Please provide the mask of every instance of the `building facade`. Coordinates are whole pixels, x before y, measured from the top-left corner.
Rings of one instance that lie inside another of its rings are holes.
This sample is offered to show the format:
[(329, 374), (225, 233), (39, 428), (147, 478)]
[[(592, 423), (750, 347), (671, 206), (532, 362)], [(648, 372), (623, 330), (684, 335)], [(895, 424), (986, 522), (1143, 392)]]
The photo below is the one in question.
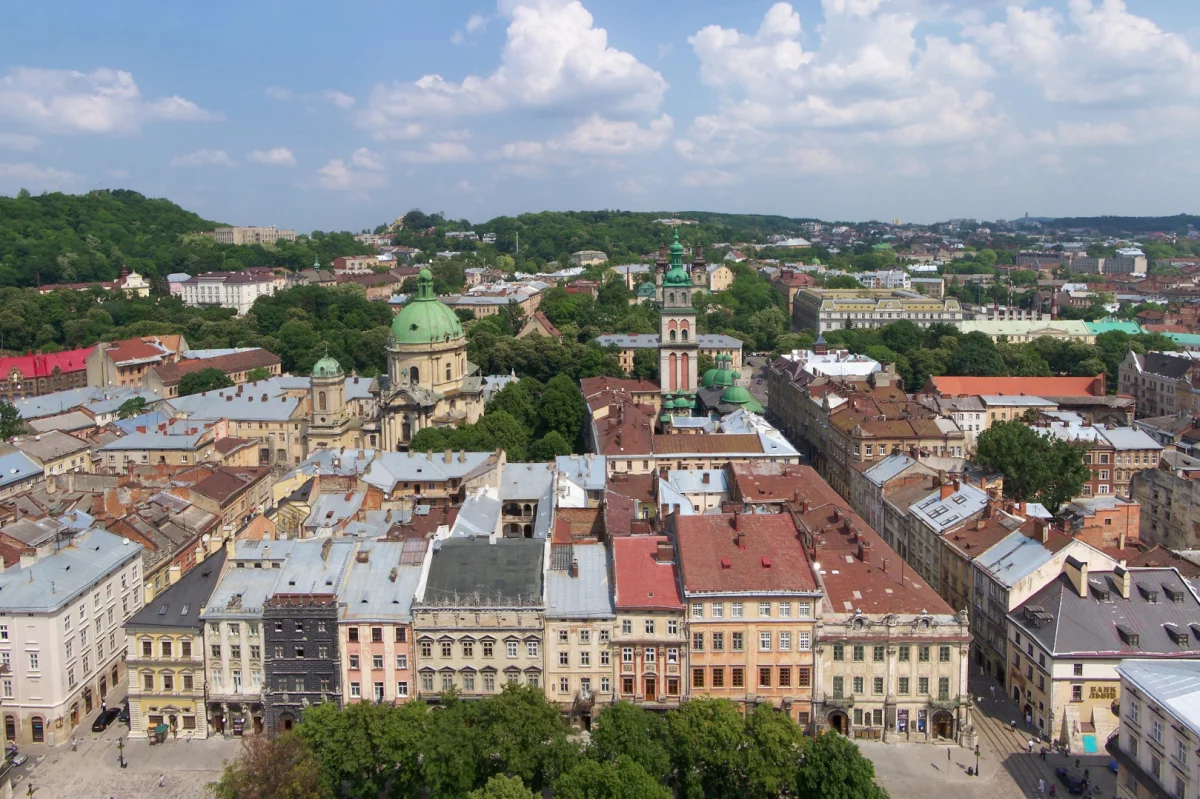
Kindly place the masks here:
[(610, 580), (610, 561), (605, 544), (592, 541), (552, 545), (549, 564), (546, 574), (546, 697), (558, 704), (571, 722), (584, 729), (590, 729), (597, 707), (602, 708), (612, 702), (615, 695), (613, 688), (614, 669), (612, 644), (615, 616)]
[(263, 610), (264, 643), (267, 653), (264, 663), (265, 686), (264, 705), (267, 729), (276, 734), (292, 730), (301, 719), (303, 711), (310, 706), (326, 702), (341, 704), (338, 605), (336, 593), (278, 593), (267, 600)]
[(899, 320), (908, 320), (923, 328), (936, 323), (943, 323), (958, 327), (965, 315), (956, 298), (911, 297), (888, 290), (833, 290), (806, 288), (797, 292), (793, 299), (792, 330), (815, 330), (818, 334), (835, 330), (855, 327), (878, 328)]
[(1118, 799), (1142, 799), (1167, 796), (1183, 799), (1196, 799), (1200, 794), (1200, 783), (1194, 763), (1195, 753), (1200, 747), (1200, 715), (1196, 709), (1200, 693), (1200, 663), (1193, 661), (1165, 661), (1131, 658), (1123, 661), (1116, 669), (1120, 679), (1121, 715), (1118, 735), (1109, 741), (1108, 751), (1118, 762), (1117, 795)]
[(230, 226), (220, 227), (204, 234), (220, 244), (239, 245), (258, 245), (268, 247), (273, 247), (279, 239), (291, 242), (296, 241), (296, 233), (294, 229), (279, 229), (272, 226)]

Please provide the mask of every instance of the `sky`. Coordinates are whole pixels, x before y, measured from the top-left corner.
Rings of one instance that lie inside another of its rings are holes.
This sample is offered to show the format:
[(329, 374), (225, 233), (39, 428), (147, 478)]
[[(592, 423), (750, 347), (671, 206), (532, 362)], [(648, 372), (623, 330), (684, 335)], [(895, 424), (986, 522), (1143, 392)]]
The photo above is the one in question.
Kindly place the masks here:
[(166, 198), (219, 222), (330, 230), (371, 228), (415, 208), (479, 222), (504, 213), (599, 209), (750, 212), (846, 220), (936, 221), (945, 218), (1196, 213), (1200, 116), (1200, 3), (1171, 0), (729, 0), (505, 0), (501, 1), (259, 0), (189, 2), (43, 0), (0, 7), (0, 194), (122, 188)]

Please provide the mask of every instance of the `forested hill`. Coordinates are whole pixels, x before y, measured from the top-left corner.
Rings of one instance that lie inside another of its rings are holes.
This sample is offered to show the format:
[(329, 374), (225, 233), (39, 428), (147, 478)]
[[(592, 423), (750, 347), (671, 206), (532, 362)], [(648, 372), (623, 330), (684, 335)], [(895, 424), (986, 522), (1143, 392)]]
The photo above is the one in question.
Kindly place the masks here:
[(1139, 235), (1154, 232), (1183, 232), (1190, 226), (1200, 226), (1200, 216), (1185, 214), (1179, 214), (1174, 216), (1162, 217), (1118, 216), (1078, 217), (1057, 218), (1048, 221), (1048, 225), (1056, 229), (1074, 229), (1095, 230), (1102, 234), (1118, 235), (1123, 234)]
[[(807, 220), (776, 216), (675, 211), (646, 213), (613, 210), (527, 213), (515, 217), (501, 216), (477, 225), (413, 211), (405, 216), (405, 228), (398, 237), (399, 242), (423, 249), (429, 248), (428, 228), (432, 227), (439, 238), (448, 230), (473, 230), (479, 234), (497, 233), (495, 247), (500, 253), (516, 255), (519, 262), (534, 260), (553, 261), (580, 250), (602, 250), (613, 260), (635, 259), (657, 250), (660, 244), (670, 242), (672, 227), (655, 220), (673, 218), (698, 222), (680, 226), (680, 238), (689, 244), (699, 240), (701, 244), (743, 242), (765, 242), (768, 236), (776, 234), (799, 234), (800, 226)], [(472, 243), (448, 240), (446, 246), (459, 250), (472, 248)], [(515, 252), (518, 231), (520, 235), (520, 253)]]
[(201, 271), (263, 265), (296, 268), (311, 266), (315, 256), (326, 266), (333, 257), (368, 252), (348, 234), (315, 234), (272, 250), (259, 247), (220, 245), (197, 233), (219, 225), (164, 199), (152, 199), (128, 190), (99, 190), (80, 195), (49, 193), (35, 196), (23, 191), (17, 197), (0, 197), (0, 286), (34, 286), (39, 280), (43, 284), (116, 279), (123, 264), (153, 280), (174, 272), (196, 273)]

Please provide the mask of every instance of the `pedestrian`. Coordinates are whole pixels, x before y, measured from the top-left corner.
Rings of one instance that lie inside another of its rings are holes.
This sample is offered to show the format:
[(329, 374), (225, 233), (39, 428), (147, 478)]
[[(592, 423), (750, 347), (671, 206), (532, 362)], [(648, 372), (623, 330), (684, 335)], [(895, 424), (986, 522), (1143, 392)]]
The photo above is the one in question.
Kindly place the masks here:
[(107, 708), (106, 702), (107, 701), (102, 699), (101, 706), (102, 713), (106, 712)]
[(1040, 750), (1041, 760), (1046, 761), (1047, 759), (1047, 750), (1044, 745)]
[(1043, 778), (1039, 778), (1038, 785), (1038, 794), (1045, 794), (1045, 782)]
[(165, 775), (160, 775), (159, 783), (158, 784), (160, 788), (165, 786)]
[(994, 684), (990, 686), (990, 690), (993, 701), (995, 698), (995, 686)]
[(952, 757), (951, 752), (949, 748), (947, 748), (947, 758), (948, 766), (950, 765)]
[(1035, 743), (1031, 738), (1027, 743), (1027, 752), (1031, 755), (1033, 751)]
[(1010, 725), (1012, 730), (1015, 732), (1017, 724), (1016, 720), (1015, 719), (1010, 721)]
[(1049, 787), (1049, 797), (1056, 797), (1056, 787), (1054, 783), (1051, 783)]
[(1031, 714), (1027, 713), (1025, 717), (1025, 721), (1027, 728), (1032, 728), (1032, 718)]

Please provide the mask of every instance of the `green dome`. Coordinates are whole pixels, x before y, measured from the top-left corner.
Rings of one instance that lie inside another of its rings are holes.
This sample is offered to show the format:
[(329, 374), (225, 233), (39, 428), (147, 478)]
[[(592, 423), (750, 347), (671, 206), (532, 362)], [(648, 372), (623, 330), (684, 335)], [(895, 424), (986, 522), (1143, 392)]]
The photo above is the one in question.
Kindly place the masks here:
[(721, 403), (740, 404), (744, 404), (752, 401), (752, 396), (746, 388), (741, 386), (731, 385), (725, 389), (721, 396)]
[(700, 386), (703, 388), (712, 387), (718, 372), (717, 368), (711, 368), (705, 372), (700, 381)]
[(668, 248), (671, 255), (673, 256), (677, 255), (681, 257), (684, 251), (683, 245), (679, 242), (678, 229), (676, 229), (674, 235), (674, 239), (672, 243)]
[(672, 288), (691, 287), (690, 279), (682, 264), (683, 245), (679, 242), (678, 231), (676, 228), (673, 243), (669, 246), (670, 258), (670, 267), (665, 276), (663, 286)]
[(326, 353), (322, 358), (317, 361), (314, 366), (311, 375), (314, 378), (330, 378), (343, 376), (344, 373), (338, 362)]
[(733, 385), (735, 378), (735, 374), (732, 370), (725, 368), (715, 370), (714, 380), (711, 385), (719, 387), (727, 387)]
[(418, 295), (410, 300), (393, 319), (390, 333), (397, 344), (430, 344), (464, 337), (462, 325), (454, 311), (438, 300), (433, 290), (433, 276), (429, 270), (423, 268), (418, 275)]

